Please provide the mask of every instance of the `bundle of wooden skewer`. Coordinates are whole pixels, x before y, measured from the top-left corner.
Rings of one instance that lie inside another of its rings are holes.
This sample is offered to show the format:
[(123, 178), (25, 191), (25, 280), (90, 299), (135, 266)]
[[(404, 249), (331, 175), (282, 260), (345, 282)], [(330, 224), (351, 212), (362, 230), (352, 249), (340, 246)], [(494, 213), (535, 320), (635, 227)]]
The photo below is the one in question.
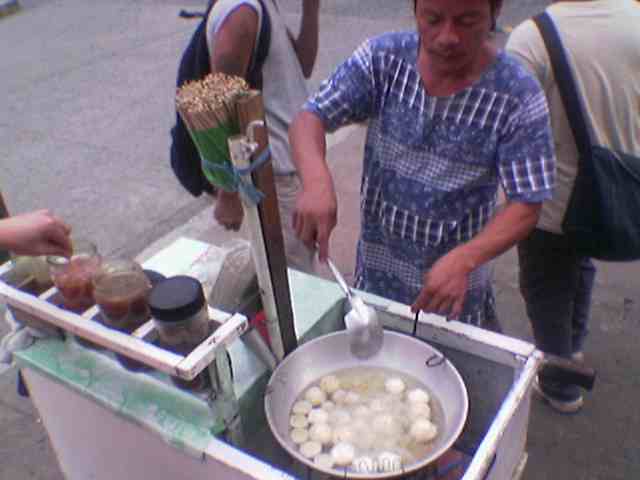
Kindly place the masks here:
[(248, 93), (249, 87), (245, 80), (239, 77), (231, 76), (221, 73), (212, 73), (200, 80), (186, 83), (177, 90), (176, 99), (177, 110), (186, 125), (201, 156), (203, 172), (209, 181), (217, 187), (230, 191), (236, 190), (237, 186), (230, 169), (231, 164), (228, 150), (227, 139), (240, 133), (238, 125), (236, 103), (239, 98)]

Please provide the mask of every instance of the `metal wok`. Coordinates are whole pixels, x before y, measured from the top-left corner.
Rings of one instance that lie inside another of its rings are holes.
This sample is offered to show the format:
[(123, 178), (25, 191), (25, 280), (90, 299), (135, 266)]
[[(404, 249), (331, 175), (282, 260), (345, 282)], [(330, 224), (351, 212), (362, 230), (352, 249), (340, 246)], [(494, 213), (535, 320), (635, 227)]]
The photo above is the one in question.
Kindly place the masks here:
[[(371, 478), (379, 479), (396, 477), (408, 474), (423, 468), (437, 459), (451, 447), (461, 433), (468, 415), (468, 394), (463, 381), (457, 370), (440, 352), (429, 345), (408, 335), (385, 331), (383, 348), (374, 356), (363, 361), (350, 354), (348, 332), (341, 331), (318, 338), (299, 347), (282, 361), (273, 373), (268, 384), (265, 397), (266, 416), (273, 435), (284, 449), (296, 459), (314, 469), (337, 477), (354, 479)], [(435, 417), (439, 432), (427, 455), (411, 465), (403, 466), (403, 470), (389, 473), (359, 473), (337, 468), (329, 469), (321, 468), (311, 460), (302, 456), (291, 439), (289, 423), (292, 406), (296, 400), (307, 387), (324, 376), (337, 371), (356, 367), (378, 367), (394, 370), (418, 380), (431, 392), (441, 406), (440, 418)]]

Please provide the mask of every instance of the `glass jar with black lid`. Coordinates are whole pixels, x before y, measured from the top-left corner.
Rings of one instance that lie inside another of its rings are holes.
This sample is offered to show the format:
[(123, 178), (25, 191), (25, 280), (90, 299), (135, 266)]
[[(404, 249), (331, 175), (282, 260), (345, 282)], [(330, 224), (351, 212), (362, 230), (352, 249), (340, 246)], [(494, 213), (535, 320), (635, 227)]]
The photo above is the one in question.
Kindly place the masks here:
[[(203, 341), (208, 337), (212, 329), (210, 325), (206, 301), (202, 285), (197, 279), (187, 276), (174, 276), (161, 281), (151, 289), (149, 297), (149, 306), (159, 337), (160, 346), (175, 353), (186, 356)], [(177, 377), (171, 377), (173, 382), (179, 387), (197, 391), (206, 390), (210, 385), (210, 377), (206, 369), (191, 381), (184, 380)]]

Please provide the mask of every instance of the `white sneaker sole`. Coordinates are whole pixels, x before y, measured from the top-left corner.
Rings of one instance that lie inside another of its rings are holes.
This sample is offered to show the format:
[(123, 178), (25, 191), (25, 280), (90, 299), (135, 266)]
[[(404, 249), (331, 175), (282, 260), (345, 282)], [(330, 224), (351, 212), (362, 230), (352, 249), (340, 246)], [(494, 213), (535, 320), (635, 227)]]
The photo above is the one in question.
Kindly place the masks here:
[(564, 401), (556, 399), (546, 394), (542, 389), (539, 384), (538, 378), (536, 377), (533, 383), (533, 390), (537, 395), (541, 399), (559, 413), (566, 414), (574, 414), (580, 411), (585, 403), (582, 395), (575, 400), (571, 401)]

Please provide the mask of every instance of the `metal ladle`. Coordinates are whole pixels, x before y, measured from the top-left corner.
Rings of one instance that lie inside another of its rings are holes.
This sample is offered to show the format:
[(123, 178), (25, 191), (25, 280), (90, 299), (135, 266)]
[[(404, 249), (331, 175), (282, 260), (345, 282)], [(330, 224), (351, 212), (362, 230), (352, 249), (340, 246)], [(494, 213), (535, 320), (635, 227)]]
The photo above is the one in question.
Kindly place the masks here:
[(350, 304), (355, 315), (348, 314), (349, 321), (345, 321), (349, 337), (350, 349), (354, 356), (364, 359), (373, 356), (381, 349), (383, 342), (384, 332), (376, 311), (372, 308), (367, 306), (361, 298), (353, 293), (343, 277), (331, 260), (327, 257), (327, 263), (335, 278), (345, 294)]

